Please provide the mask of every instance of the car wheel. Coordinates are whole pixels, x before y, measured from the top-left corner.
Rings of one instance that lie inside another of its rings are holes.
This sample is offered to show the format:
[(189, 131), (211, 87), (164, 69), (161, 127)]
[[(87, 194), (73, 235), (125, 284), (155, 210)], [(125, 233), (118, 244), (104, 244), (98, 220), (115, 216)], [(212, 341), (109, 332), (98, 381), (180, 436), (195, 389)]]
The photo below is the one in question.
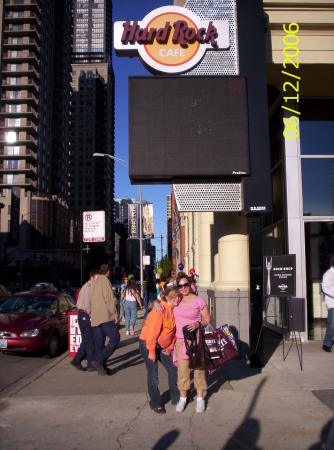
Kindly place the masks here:
[(59, 349), (59, 337), (55, 334), (53, 335), (52, 335), (49, 341), (47, 350), (49, 358), (55, 358), (53, 357), (57, 356)]

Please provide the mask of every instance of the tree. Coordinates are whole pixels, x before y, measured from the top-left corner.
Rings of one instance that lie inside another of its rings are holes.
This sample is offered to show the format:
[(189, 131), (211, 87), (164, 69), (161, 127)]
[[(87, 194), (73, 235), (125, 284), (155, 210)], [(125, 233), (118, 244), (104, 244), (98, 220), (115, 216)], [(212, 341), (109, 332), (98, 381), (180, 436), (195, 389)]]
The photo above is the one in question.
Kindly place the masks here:
[(161, 275), (161, 278), (164, 279), (168, 278), (170, 270), (173, 269), (173, 263), (171, 259), (166, 256), (163, 256), (161, 260), (159, 265), (163, 271)]

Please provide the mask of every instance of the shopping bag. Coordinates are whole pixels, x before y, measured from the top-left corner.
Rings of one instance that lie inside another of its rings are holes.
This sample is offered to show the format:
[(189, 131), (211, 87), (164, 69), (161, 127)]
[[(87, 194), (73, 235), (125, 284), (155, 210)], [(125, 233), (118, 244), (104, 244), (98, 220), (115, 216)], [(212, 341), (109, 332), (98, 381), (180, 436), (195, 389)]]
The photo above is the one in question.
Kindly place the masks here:
[(204, 331), (204, 327), (200, 324), (198, 329), (191, 332), (187, 329), (187, 326), (183, 327), (184, 340), (186, 348), (186, 352), (189, 357), (189, 367), (193, 369), (209, 369), (210, 365), (210, 353), (205, 341)]
[(229, 361), (239, 357), (239, 354), (235, 339), (228, 325), (224, 325), (216, 329), (209, 327), (205, 330), (204, 337), (205, 342), (209, 350), (209, 356), (210, 358), (208, 370), (210, 374), (211, 373)]

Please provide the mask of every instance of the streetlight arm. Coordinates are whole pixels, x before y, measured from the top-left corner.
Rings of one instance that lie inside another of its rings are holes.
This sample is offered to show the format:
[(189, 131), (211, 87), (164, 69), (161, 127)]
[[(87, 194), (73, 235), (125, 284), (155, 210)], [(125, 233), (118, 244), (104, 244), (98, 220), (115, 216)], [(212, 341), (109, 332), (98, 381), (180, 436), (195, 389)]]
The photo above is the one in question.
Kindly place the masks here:
[(128, 166), (128, 161), (122, 159), (109, 154), (97, 153), (93, 153), (93, 157), (107, 157), (125, 165)]
[[(142, 239), (143, 241), (142, 234), (142, 204), (141, 189), (141, 185), (139, 185), (139, 221), (140, 225), (139, 234), (140, 256), (140, 276), (141, 296), (142, 300), (144, 294), (143, 290), (143, 249), (142, 244), (143, 246)], [(101, 153), (93, 153), (93, 157), (107, 157), (119, 163), (127, 166), (129, 165), (128, 161), (122, 159), (109, 154)]]

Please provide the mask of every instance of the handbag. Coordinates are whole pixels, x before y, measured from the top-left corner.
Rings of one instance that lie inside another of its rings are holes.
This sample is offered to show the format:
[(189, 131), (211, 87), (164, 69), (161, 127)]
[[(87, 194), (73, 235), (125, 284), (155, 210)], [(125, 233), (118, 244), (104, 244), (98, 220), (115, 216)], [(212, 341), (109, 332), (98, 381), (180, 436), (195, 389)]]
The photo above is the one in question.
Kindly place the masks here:
[(208, 348), (205, 342), (204, 331), (203, 325), (199, 324), (199, 328), (191, 333), (187, 328), (187, 326), (183, 327), (184, 340), (186, 348), (186, 352), (189, 357), (189, 367), (193, 369), (200, 369), (204, 370), (208, 368), (210, 364), (210, 353)]
[(212, 326), (209, 326), (204, 335), (205, 342), (209, 350), (210, 358), (209, 366), (208, 368), (210, 374), (220, 367), (230, 361), (239, 357), (239, 353), (236, 342), (232, 333), (230, 330), (228, 325), (224, 325), (214, 330)]

